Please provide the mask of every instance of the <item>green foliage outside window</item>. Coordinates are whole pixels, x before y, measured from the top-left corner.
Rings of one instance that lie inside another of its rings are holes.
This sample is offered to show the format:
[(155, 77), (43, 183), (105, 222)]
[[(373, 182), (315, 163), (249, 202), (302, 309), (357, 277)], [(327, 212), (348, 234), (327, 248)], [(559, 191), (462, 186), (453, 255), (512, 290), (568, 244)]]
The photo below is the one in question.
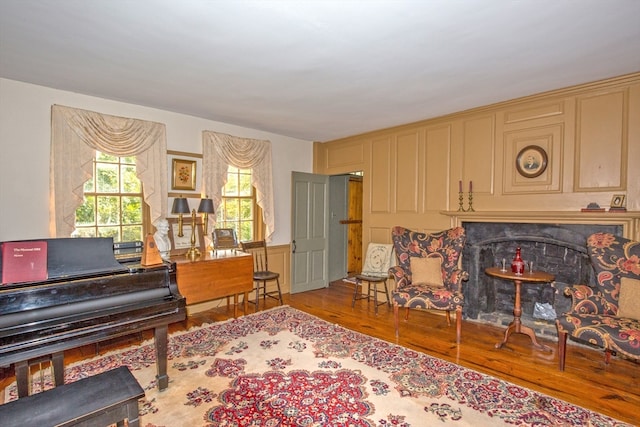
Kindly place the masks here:
[(230, 166), (228, 171), (227, 180), (222, 194), (223, 198), (221, 208), (216, 212), (217, 218), (216, 228), (232, 228), (236, 231), (239, 241), (249, 241), (253, 240), (254, 232), (254, 211), (255, 199), (253, 186), (251, 184), (251, 169), (240, 169)]
[(136, 175), (135, 157), (118, 157), (98, 152), (94, 164), (93, 177), (84, 184), (84, 202), (76, 211), (76, 234), (81, 237), (113, 237), (114, 242), (138, 240), (143, 240), (143, 199), (141, 183)]

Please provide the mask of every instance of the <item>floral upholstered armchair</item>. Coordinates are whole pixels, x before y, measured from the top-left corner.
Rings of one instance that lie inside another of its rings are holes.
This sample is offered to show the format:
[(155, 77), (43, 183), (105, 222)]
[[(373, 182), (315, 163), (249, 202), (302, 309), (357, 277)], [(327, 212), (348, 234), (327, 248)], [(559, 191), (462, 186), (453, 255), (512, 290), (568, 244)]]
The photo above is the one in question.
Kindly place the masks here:
[(395, 288), (392, 293), (396, 337), (399, 333), (399, 307), (406, 307), (405, 321), (408, 319), (410, 308), (446, 310), (447, 324), (451, 325), (450, 312), (456, 311), (456, 341), (460, 343), (463, 298), (461, 282), (468, 279), (468, 273), (458, 268), (459, 261), (466, 239), (464, 228), (458, 227), (431, 234), (412, 231), (396, 225), (392, 230), (392, 239), (398, 264), (388, 270), (395, 280)]
[(611, 351), (636, 360), (640, 359), (640, 243), (607, 233), (596, 233), (587, 238), (587, 251), (596, 274), (597, 284), (596, 289), (585, 285), (575, 285), (565, 289), (565, 295), (572, 297), (572, 306), (570, 311), (557, 317), (559, 369), (564, 371), (567, 336), (605, 348), (605, 363), (609, 363)]

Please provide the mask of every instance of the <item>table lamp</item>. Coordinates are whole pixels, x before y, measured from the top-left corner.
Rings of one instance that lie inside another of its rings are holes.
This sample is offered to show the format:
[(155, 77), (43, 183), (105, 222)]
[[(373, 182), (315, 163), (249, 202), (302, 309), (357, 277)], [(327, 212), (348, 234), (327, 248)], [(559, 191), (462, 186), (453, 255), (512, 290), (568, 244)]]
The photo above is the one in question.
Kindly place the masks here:
[(214, 209), (213, 200), (206, 197), (202, 199), (201, 198), (197, 213), (203, 213), (203, 230), (205, 237), (208, 233), (208, 215), (215, 213)]
[(187, 199), (181, 196), (174, 199), (171, 212), (174, 214), (178, 214), (178, 237), (184, 237), (183, 230), (183, 214), (187, 214), (191, 212), (189, 206)]

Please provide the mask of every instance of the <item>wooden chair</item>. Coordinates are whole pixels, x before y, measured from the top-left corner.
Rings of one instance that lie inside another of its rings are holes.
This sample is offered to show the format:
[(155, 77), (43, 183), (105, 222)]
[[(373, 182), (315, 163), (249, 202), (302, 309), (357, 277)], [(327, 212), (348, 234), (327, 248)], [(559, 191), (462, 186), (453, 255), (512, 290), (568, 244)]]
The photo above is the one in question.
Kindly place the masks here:
[[(256, 294), (255, 301), (256, 313), (258, 309), (260, 294), (265, 302), (267, 297), (278, 300), (281, 306), (283, 304), (283, 300), (279, 280), (279, 273), (269, 271), (267, 252), (267, 246), (264, 240), (259, 241), (245, 242), (241, 242), (242, 251), (253, 255), (254, 267), (253, 277), (254, 283), (254, 290)], [(275, 280), (277, 289), (271, 291), (267, 291), (267, 282)]]
[[(378, 312), (378, 306), (386, 303), (389, 307), (391, 306), (389, 297), (387, 281), (389, 277), (389, 269), (391, 265), (393, 246), (394, 245), (390, 244), (371, 243), (368, 246), (364, 265), (361, 273), (356, 275), (356, 283), (352, 300), (352, 307), (354, 307), (356, 300), (364, 299), (371, 300), (371, 294), (373, 291), (374, 305), (376, 315)], [(363, 282), (367, 282), (368, 287), (366, 294), (359, 292)], [(378, 302), (378, 293), (384, 293), (386, 297), (386, 301)], [(378, 289), (378, 283), (383, 283), (385, 289)]]
[(409, 318), (409, 309), (434, 309), (446, 311), (447, 324), (450, 325), (450, 311), (456, 311), (456, 342), (460, 342), (461, 331), (462, 309), (464, 302), (461, 282), (468, 279), (468, 273), (458, 268), (458, 264), (466, 239), (464, 228), (458, 227), (436, 233), (428, 234), (414, 231), (397, 226), (392, 229), (392, 237), (398, 265), (390, 268), (390, 273), (394, 277), (396, 285), (392, 293), (396, 337), (399, 333), (399, 307), (406, 307), (405, 321)]

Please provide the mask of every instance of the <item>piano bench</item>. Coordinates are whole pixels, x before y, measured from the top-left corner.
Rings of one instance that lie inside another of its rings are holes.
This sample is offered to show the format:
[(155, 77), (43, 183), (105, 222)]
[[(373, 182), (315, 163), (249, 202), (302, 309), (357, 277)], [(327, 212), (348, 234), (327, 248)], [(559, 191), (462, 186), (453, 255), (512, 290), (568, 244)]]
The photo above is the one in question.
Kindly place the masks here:
[(112, 370), (22, 398), (0, 405), (0, 418), (4, 427), (24, 427), (67, 426), (102, 427), (114, 424), (124, 427), (124, 420), (128, 419), (128, 427), (139, 427), (139, 419), (138, 400), (146, 395), (144, 391), (126, 366), (122, 366)]

